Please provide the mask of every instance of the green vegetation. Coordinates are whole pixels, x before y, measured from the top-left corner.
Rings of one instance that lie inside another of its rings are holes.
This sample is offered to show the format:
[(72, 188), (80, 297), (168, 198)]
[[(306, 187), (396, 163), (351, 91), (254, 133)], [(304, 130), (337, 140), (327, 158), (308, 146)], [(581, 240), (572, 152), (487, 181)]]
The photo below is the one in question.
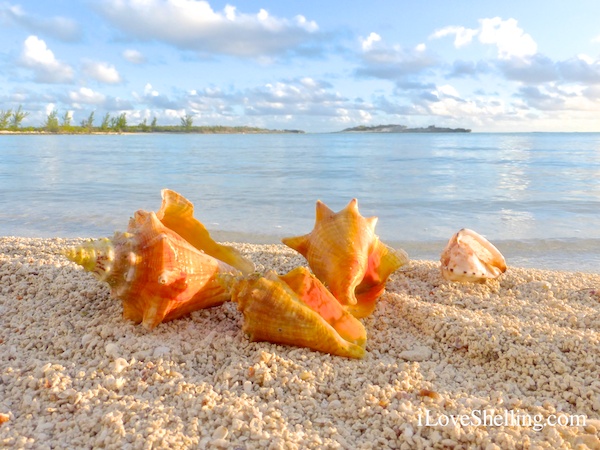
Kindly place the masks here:
[(82, 120), (81, 123), (80, 127), (90, 133), (93, 131), (93, 127), (94, 117), (95, 112), (93, 111), (92, 111), (86, 120)]
[(185, 116), (181, 118), (181, 126), (186, 132), (190, 132), (192, 130), (193, 122), (193, 117), (186, 113), (186, 115)]
[(58, 119), (58, 114), (57, 110), (53, 110), (52, 112), (48, 114), (47, 118), (43, 126), (46, 131), (52, 133), (56, 133), (60, 130)]
[(104, 115), (98, 126), (94, 125), (95, 117), (95, 112), (91, 112), (87, 119), (81, 120), (79, 125), (72, 124), (72, 117), (69, 111), (65, 112), (59, 119), (59, 112), (55, 110), (51, 111), (47, 116), (41, 127), (22, 127), (22, 122), (30, 113), (23, 111), (22, 105), (16, 110), (0, 110), (0, 131), (28, 133), (75, 134), (112, 133), (180, 133), (219, 134), (247, 134), (270, 133), (305, 133), (300, 130), (272, 130), (254, 127), (240, 126), (193, 126), (193, 116), (187, 113), (180, 119), (180, 125), (170, 125), (162, 126), (157, 124), (157, 118), (154, 117), (149, 126), (146, 117), (138, 125), (128, 125), (127, 114), (123, 113), (117, 116), (111, 116), (108, 112)]
[(29, 115), (29, 113), (22, 110), (22, 106), (20, 105), (18, 109), (16, 111), (12, 112), (12, 116), (8, 116), (10, 117), (9, 124), (9, 129), (13, 131), (15, 131), (19, 129), (23, 120)]
[(9, 121), (12, 115), (12, 110), (8, 109), (10, 110), (0, 110), (0, 130), (5, 129), (7, 129)]

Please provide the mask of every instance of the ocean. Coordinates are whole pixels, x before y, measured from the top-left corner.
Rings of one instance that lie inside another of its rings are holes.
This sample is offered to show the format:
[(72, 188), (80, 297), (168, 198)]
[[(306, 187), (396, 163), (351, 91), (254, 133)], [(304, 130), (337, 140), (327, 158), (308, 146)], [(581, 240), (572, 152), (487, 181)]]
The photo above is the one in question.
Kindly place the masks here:
[(336, 212), (357, 197), (361, 215), (379, 217), (376, 232), (385, 243), (405, 249), (412, 258), (437, 260), (448, 239), (461, 228), (468, 227), (487, 237), (505, 256), (509, 265), (538, 268), (600, 273), (600, 133), (514, 133), (358, 134), (335, 133), (321, 134), (207, 135), (185, 134), (64, 135), (0, 135), (0, 235), (28, 237), (101, 237), (126, 228), (129, 217), (138, 209), (157, 210), (161, 205), (160, 189), (175, 189), (194, 203), (197, 216), (218, 240), (258, 243), (276, 243), (283, 237), (307, 233), (314, 225), (315, 203), (318, 198)]

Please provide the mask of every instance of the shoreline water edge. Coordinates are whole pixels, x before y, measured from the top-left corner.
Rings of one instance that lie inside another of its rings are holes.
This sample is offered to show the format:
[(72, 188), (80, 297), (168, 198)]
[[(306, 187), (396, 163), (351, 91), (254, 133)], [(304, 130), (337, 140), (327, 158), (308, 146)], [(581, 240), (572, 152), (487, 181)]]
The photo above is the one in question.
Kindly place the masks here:
[[(241, 330), (242, 316), (232, 301), (160, 324), (152, 332), (123, 319), (121, 302), (110, 297), (108, 288), (62, 255), (63, 249), (83, 239), (0, 237), (0, 446), (20, 448), (49, 446), (121, 448), (125, 447), (182, 448), (393, 448), (438, 447), (517, 448), (525, 443), (538, 448), (600, 448), (600, 274), (527, 269), (511, 266), (497, 279), (481, 284), (447, 282), (440, 276), (439, 261), (413, 260), (392, 274), (372, 316), (362, 320), (367, 332), (366, 357), (358, 361), (301, 348), (250, 341)], [(282, 274), (307, 262), (285, 245), (232, 244), (262, 272), (272, 269)]]

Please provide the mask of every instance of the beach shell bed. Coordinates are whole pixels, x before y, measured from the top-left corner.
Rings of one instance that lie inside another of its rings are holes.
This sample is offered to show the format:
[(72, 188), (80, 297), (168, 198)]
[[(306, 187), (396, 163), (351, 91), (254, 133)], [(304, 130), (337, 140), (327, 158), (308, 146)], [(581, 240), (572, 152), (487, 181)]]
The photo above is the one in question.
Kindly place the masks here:
[[(510, 267), (499, 279), (480, 284), (447, 282), (440, 276), (439, 261), (412, 261), (391, 276), (373, 314), (362, 320), (369, 336), (363, 360), (344, 358), (302, 348), (250, 341), (242, 330), (242, 314), (232, 302), (160, 324), (152, 332), (123, 319), (121, 302), (110, 298), (108, 287), (59, 254), (64, 248), (84, 241), (72, 239), (35, 239), (4, 237), (0, 239), (0, 448), (108, 448), (112, 449), (229, 448), (235, 449), (412, 448), (600, 448), (600, 274), (556, 272)], [(547, 426), (538, 431), (528, 426), (424, 425), (426, 416), (470, 415), (475, 411), (561, 417), (585, 415), (585, 426)], [(232, 244), (262, 272), (272, 269), (282, 274), (307, 262), (299, 254), (283, 245)]]

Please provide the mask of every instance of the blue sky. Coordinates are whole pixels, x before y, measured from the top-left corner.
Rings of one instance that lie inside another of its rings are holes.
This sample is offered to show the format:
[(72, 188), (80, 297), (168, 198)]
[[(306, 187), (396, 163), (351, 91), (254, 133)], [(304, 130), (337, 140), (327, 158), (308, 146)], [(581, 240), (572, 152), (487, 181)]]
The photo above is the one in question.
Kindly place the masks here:
[(126, 114), (129, 125), (156, 118), (159, 124), (178, 124), (185, 114), (193, 115), (194, 125), (244, 125), (315, 132), (337, 131), (350, 126), (394, 123), (415, 126), (467, 127), (477, 131), (600, 131), (600, 2), (596, 1), (425, 1), (254, 1), (237, 2), (181, 0), (0, 1), (0, 110), (21, 106), (30, 113), (22, 125), (41, 126), (50, 110), (72, 114), (74, 124), (82, 121), (94, 110), (97, 123), (104, 114)]

